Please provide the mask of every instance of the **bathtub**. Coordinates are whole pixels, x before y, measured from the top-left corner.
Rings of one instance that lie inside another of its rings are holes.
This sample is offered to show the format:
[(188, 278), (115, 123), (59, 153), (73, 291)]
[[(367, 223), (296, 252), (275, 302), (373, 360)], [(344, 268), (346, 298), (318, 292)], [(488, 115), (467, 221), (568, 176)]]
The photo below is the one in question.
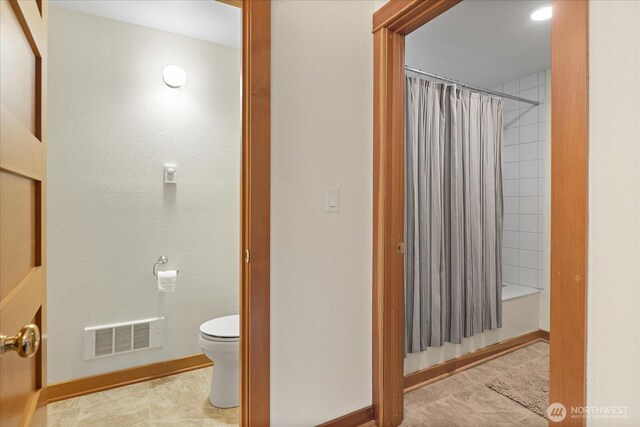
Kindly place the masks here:
[(508, 283), (503, 283), (502, 292), (502, 301), (505, 301), (541, 292), (541, 290), (536, 288)]

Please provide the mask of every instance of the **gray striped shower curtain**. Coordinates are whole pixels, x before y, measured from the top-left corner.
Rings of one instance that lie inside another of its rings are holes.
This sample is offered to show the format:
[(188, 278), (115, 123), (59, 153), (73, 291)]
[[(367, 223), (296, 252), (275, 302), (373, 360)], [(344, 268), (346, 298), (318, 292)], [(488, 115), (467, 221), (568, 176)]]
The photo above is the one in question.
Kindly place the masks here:
[(501, 260), (503, 209), (501, 148), (503, 136), (503, 103), (501, 99), (470, 92), (459, 88), (414, 77), (406, 77), (405, 191), (405, 352), (410, 353), (423, 351), (432, 346), (441, 346), (445, 342), (460, 343), (462, 339), (489, 329), (500, 328), (502, 323), (501, 276)]

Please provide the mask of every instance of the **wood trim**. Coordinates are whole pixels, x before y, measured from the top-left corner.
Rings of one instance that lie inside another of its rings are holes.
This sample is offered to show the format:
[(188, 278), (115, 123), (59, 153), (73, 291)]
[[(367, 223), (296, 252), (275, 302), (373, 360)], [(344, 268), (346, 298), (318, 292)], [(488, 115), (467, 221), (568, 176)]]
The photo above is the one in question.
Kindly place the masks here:
[[(565, 1), (553, 0), (554, 16), (552, 27), (552, 138), (555, 142), (552, 147), (551, 290), (551, 331), (550, 401), (563, 403), (567, 407), (585, 405), (587, 236), (588, 146), (588, 0)], [(394, 209), (389, 198), (404, 190), (397, 183), (397, 171), (390, 146), (403, 144), (400, 133), (392, 130), (404, 125), (398, 121), (403, 115), (394, 109), (404, 110), (404, 104), (398, 103), (395, 88), (403, 92), (400, 82), (401, 74), (392, 72), (400, 66), (401, 53), (397, 51), (400, 37), (409, 33), (457, 4), (459, 0), (391, 0), (373, 15), (374, 51), (374, 215), (373, 238), (373, 403), (376, 420), (379, 426), (398, 426), (403, 418), (393, 413), (401, 406), (402, 396), (398, 394), (398, 367), (397, 354), (402, 351), (404, 333), (396, 328), (403, 316), (403, 307), (398, 306), (403, 290), (402, 281), (398, 277), (400, 257), (394, 256), (391, 248), (396, 244), (393, 237), (402, 219), (393, 215)], [(584, 421), (567, 418), (562, 423), (568, 425), (584, 425)]]
[(244, 0), (242, 7), (243, 31), (243, 49), (242, 72), (243, 76), (242, 127), (242, 171), (241, 246), (242, 250), (240, 304), (241, 334), (240, 347), (241, 369), (240, 387), (241, 425), (269, 426), (270, 420), (270, 244), (270, 38), (271, 1), (254, 1)]
[(236, 7), (241, 8), (242, 6), (242, 0), (216, 0), (218, 1), (225, 4)]
[[(588, 5), (587, 0), (565, 1), (553, 0), (552, 39), (552, 141), (551, 230), (551, 328), (552, 333), (550, 357), (550, 402), (560, 402), (568, 408), (586, 405), (586, 321), (588, 206)], [(569, 426), (585, 426), (585, 419), (567, 417), (559, 424)]]
[(133, 384), (180, 373), (211, 366), (212, 362), (202, 353), (173, 360), (125, 369), (55, 384), (49, 384), (48, 389), (47, 404), (62, 400)]
[(548, 331), (543, 330), (539, 330), (540, 335), (540, 339), (544, 340), (545, 341), (550, 342), (550, 332)]
[(451, 8), (463, 0), (391, 0), (376, 12), (373, 17), (373, 33), (383, 27), (393, 32), (405, 35), (410, 33)]
[(345, 415), (326, 422), (318, 425), (317, 427), (356, 427), (374, 420), (374, 411), (373, 406), (367, 406), (369, 407), (362, 408)]
[(463, 371), (508, 353), (530, 345), (540, 341), (544, 341), (545, 331), (537, 330), (477, 350), (459, 357), (455, 358), (407, 375), (404, 378), (404, 384), (405, 392), (411, 391), (452, 375)]
[(404, 271), (403, 256), (397, 248), (404, 238), (404, 144), (395, 142), (404, 140), (404, 52), (404, 36), (382, 28), (374, 33), (374, 123), (374, 152), (373, 263), (373, 370), (372, 400), (379, 426), (400, 425), (403, 417), (403, 381), (404, 287), (396, 284), (402, 282)]

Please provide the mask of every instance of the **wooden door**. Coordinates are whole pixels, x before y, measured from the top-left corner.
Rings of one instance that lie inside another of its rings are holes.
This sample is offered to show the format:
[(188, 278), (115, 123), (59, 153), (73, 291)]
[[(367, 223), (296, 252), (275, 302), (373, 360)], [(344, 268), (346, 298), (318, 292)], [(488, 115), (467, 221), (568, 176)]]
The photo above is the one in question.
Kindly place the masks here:
[(45, 339), (39, 340), (39, 333), (45, 338), (46, 310), (46, 128), (46, 0), (0, 0), (0, 270), (0, 401), (0, 423), (2, 427), (46, 425), (46, 364)]

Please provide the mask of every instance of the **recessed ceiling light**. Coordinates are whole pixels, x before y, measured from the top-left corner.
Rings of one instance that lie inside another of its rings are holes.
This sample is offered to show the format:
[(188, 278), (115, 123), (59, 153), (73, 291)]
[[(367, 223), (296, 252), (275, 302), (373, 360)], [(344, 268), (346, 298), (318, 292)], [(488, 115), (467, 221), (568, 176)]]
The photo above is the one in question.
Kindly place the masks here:
[(535, 21), (542, 21), (546, 20), (551, 19), (552, 15), (552, 9), (551, 5), (547, 5), (540, 7), (535, 10), (531, 13), (530, 18)]

